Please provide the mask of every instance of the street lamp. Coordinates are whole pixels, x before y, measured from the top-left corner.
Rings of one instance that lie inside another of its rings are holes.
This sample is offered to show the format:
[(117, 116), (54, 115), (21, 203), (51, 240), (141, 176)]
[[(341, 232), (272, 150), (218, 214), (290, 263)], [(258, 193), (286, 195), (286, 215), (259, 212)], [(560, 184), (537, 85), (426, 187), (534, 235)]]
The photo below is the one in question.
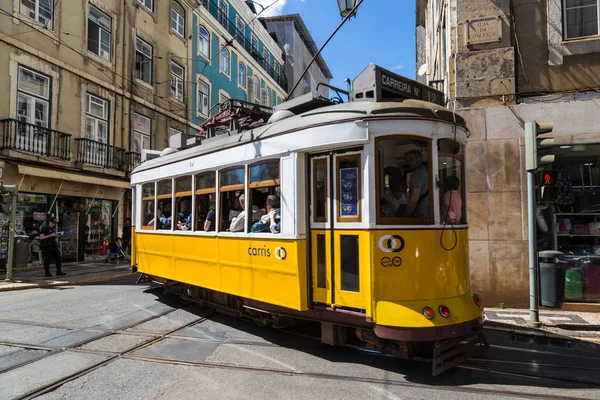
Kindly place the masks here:
[(340, 13), (343, 18), (347, 17), (354, 8), (356, 6), (357, 0), (338, 0), (338, 4), (340, 11)]

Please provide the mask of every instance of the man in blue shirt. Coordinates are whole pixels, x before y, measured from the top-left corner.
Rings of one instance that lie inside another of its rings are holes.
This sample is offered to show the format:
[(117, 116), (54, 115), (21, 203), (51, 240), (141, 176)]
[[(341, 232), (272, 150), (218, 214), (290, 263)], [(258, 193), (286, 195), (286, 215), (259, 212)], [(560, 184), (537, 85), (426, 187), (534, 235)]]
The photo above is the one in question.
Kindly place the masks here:
[(407, 204), (405, 217), (429, 218), (429, 207), (428, 186), (429, 180), (427, 168), (423, 164), (423, 157), (420, 151), (416, 150), (411, 150), (405, 153), (405, 158), (410, 174), (410, 179), (409, 196)]

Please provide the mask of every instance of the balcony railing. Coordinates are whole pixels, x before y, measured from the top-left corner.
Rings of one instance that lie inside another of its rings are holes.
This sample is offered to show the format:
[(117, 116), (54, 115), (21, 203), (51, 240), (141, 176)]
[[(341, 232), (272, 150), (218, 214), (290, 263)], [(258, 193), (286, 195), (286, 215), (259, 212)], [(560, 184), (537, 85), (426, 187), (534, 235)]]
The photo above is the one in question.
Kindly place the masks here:
[(125, 171), (128, 175), (129, 174), (135, 169), (135, 167), (141, 164), (141, 154), (136, 152), (126, 152), (125, 154), (126, 160)]
[(0, 149), (8, 149), (20, 151), (36, 155), (50, 157), (56, 157), (65, 160), (70, 160), (70, 143), (71, 135), (69, 134), (31, 124), (13, 119), (2, 119), (0, 122), (1, 126)]
[(237, 30), (235, 22), (228, 18), (224, 18), (224, 15), (219, 11), (218, 3), (213, 0), (202, 0), (201, 3), (209, 12), (213, 18), (221, 24), (235, 39), (259, 64), (276, 82), (283, 90), (287, 92), (287, 81), (283, 72), (283, 66), (280, 66), (278, 73), (269, 61), (264, 58), (254, 46), (252, 46), (251, 41), (244, 34)]
[(77, 163), (82, 163), (105, 168), (109, 168), (121, 171), (125, 171), (125, 149), (88, 139), (80, 138), (75, 140), (77, 144)]

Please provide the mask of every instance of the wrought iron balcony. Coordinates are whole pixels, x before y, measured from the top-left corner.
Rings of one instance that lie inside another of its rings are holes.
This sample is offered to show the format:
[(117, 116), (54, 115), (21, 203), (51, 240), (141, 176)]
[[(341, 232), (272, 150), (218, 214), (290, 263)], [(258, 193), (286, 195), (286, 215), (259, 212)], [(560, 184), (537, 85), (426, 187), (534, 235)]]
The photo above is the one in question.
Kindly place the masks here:
[(284, 72), (284, 66), (280, 67), (279, 71), (276, 71), (273, 65), (260, 54), (257, 48), (253, 47), (249, 38), (244, 35), (244, 33), (238, 30), (234, 21), (226, 17), (219, 9), (218, 3), (213, 0), (201, 0), (201, 5), (205, 7), (214, 19), (220, 23), (235, 39), (259, 64), (276, 82), (286, 93), (288, 89), (287, 82)]
[(125, 173), (130, 174), (135, 168), (135, 167), (141, 164), (141, 154), (136, 152), (127, 152), (125, 153), (126, 161), (126, 168)]
[(0, 149), (10, 149), (41, 156), (54, 157), (66, 160), (70, 160), (70, 143), (71, 135), (69, 134), (31, 124), (14, 119), (2, 119), (0, 122), (1, 126)]
[(89, 139), (83, 138), (75, 139), (77, 146), (77, 157), (76, 162), (105, 168), (109, 168), (121, 171), (125, 171), (126, 162), (124, 149)]

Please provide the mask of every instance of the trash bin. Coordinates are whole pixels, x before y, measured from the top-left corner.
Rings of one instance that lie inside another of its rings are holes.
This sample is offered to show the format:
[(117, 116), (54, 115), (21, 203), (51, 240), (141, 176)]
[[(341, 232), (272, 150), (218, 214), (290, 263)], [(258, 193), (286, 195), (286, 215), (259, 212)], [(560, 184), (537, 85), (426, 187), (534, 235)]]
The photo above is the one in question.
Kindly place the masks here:
[(545, 307), (554, 308), (562, 308), (564, 303), (565, 293), (566, 262), (559, 258), (565, 253), (557, 251), (540, 251), (538, 255), (540, 287), (540, 305)]

